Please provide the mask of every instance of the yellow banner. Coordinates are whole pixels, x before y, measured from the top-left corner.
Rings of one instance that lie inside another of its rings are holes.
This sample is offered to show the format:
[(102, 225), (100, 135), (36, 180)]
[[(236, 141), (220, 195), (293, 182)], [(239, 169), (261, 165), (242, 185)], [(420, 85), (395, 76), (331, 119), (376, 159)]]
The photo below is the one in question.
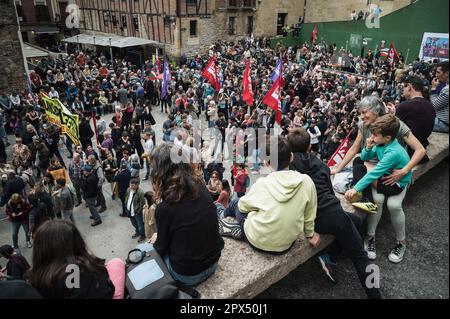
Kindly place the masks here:
[(73, 114), (63, 105), (59, 99), (55, 99), (49, 98), (46, 94), (42, 93), (40, 94), (43, 104), (45, 113), (49, 121), (60, 127), (63, 134), (67, 135), (72, 141), (74, 145), (79, 144), (79, 116)]

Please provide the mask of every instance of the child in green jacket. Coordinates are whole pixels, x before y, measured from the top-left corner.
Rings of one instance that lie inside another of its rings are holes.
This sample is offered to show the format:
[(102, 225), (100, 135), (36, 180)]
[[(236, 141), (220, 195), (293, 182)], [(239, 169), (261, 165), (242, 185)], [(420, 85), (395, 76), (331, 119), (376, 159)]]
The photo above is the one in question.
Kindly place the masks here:
[[(366, 145), (361, 154), (361, 160), (365, 161), (377, 158), (379, 161), (374, 168), (360, 179), (356, 175), (354, 178), (359, 179), (354, 188), (346, 192), (345, 197), (350, 200), (362, 192), (368, 187), (373, 186), (372, 190), (372, 194), (377, 203), (383, 202), (387, 196), (387, 206), (391, 215), (391, 220), (396, 233), (397, 240), (397, 244), (388, 257), (391, 262), (398, 263), (402, 261), (406, 250), (405, 231), (405, 217), (402, 206), (402, 203), (412, 176), (412, 172), (410, 172), (393, 185), (385, 185), (383, 177), (390, 175), (392, 171), (401, 169), (407, 165), (410, 160), (410, 158), (405, 148), (400, 145), (396, 138), (400, 127), (400, 122), (394, 115), (390, 114), (378, 118), (371, 126), (372, 136), (366, 140)], [(375, 240), (375, 234), (377, 226), (381, 218), (383, 205), (378, 205), (377, 212), (368, 216), (368, 236), (365, 241), (365, 248), (368, 254), (369, 259), (374, 260), (376, 257)], [(364, 203), (353, 203), (354, 207), (358, 207)]]

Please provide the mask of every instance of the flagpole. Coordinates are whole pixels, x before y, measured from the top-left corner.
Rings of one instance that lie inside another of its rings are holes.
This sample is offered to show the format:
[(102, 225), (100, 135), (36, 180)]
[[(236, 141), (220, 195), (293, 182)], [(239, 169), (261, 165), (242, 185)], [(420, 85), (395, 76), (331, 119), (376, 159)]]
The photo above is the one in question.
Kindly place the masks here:
[(409, 56), (410, 50), (410, 48), (408, 48), (406, 58), (404, 62), (406, 64), (407, 64)]

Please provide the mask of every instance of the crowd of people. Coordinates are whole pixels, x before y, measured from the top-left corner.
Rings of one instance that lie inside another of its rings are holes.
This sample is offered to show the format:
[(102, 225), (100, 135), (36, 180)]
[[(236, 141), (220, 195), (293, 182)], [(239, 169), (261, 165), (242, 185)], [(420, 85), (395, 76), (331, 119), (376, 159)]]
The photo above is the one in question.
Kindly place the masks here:
[[(74, 226), (73, 209), (84, 202), (90, 213), (93, 227), (102, 224), (101, 213), (107, 209), (103, 184), (109, 181), (113, 199), (120, 198), (122, 209), (120, 216), (130, 218), (138, 242), (150, 241), (164, 259), (172, 276), (184, 284), (197, 285), (214, 273), (224, 245), (220, 235), (247, 241), (256, 250), (278, 254), (288, 251), (303, 232), (313, 247), (319, 246), (321, 234), (334, 234), (338, 242), (319, 258), (325, 273), (333, 282), (338, 250), (348, 251), (368, 297), (380, 298), (379, 289), (365, 287), (367, 264), (376, 258), (375, 232), (386, 199), (397, 237), (395, 248), (389, 253), (389, 261), (400, 263), (406, 251), (405, 218), (402, 206), (414, 166), (426, 160), (428, 138), (432, 131), (448, 132), (448, 62), (430, 64), (417, 60), (409, 66), (401, 60), (391, 63), (370, 52), (363, 57), (349, 55), (352, 67), (346, 72), (331, 68), (331, 59), (337, 50), (336, 45), (321, 44), (287, 48), (281, 45), (271, 48), (265, 39), (248, 38), (236, 43), (218, 42), (206, 54), (183, 60), (180, 66), (171, 70), (171, 80), (163, 90), (162, 81), (150, 73), (164, 71), (147, 61), (142, 68), (123, 59), (116, 59), (113, 65), (102, 55), (92, 51), (77, 52), (64, 59), (44, 58), (30, 74), (30, 91), (23, 94), (3, 92), (0, 96), (0, 159), (3, 178), (1, 203), (6, 209), (12, 228), (13, 246), (2, 247), (2, 255), (10, 259), (19, 251), (18, 236), (21, 225), (25, 232), (26, 244), (30, 249), (35, 240), (32, 270), (24, 261), (17, 262), (24, 270), (9, 276), (21, 278), (29, 271), (29, 282), (45, 297), (79, 297), (59, 285), (57, 274), (48, 274), (49, 269), (60, 269), (42, 256), (46, 243), (60, 232), (84, 248), (80, 250), (64, 250), (68, 258), (82, 264), (87, 281), (100, 280), (103, 288), (96, 296), (110, 298), (114, 290), (106, 277), (104, 262), (86, 252), (85, 245)], [(80, 116), (78, 144), (62, 134), (60, 128), (48, 120), (38, 95), (41, 91), (59, 100), (72, 112)], [(343, 210), (331, 184), (330, 175), (340, 173), (353, 160), (354, 186), (345, 194), (355, 207), (369, 212), (368, 233), (363, 240), (359, 231), (361, 220)], [(210, 142), (227, 138), (227, 129), (237, 129), (235, 140), (244, 145), (243, 161), (235, 158), (229, 181), (219, 155), (211, 153)], [(261, 102), (272, 85), (272, 73), (281, 58), (283, 64), (281, 102), (282, 122), (276, 123), (276, 112)], [(278, 164), (268, 176), (260, 177), (250, 188), (249, 173), (259, 174), (263, 165), (271, 166), (260, 159), (262, 137), (276, 145)], [(192, 126), (196, 118), (221, 132), (218, 139), (201, 141), (201, 149), (195, 150)], [(250, 61), (255, 104), (247, 106), (243, 99), (242, 82), (246, 61)], [(202, 71), (211, 57), (216, 59), (220, 88), (218, 92), (202, 77)], [(340, 164), (330, 170), (326, 164), (347, 136), (353, 145)], [(187, 149), (196, 154), (197, 161), (174, 163), (170, 157), (171, 151)], [(161, 133), (151, 127), (156, 124), (152, 111), (168, 114)], [(152, 181), (153, 193), (141, 189), (140, 171), (146, 168), (144, 180)], [(11, 133), (15, 138), (11, 157), (6, 152)], [(69, 152), (66, 160), (60, 152), (61, 139)], [(275, 126), (280, 128), (280, 135), (274, 138), (268, 135)], [(266, 135), (250, 134), (248, 129), (264, 129)], [(114, 113), (110, 124), (104, 120), (105, 113)], [(156, 134), (162, 134), (163, 144), (156, 146)], [(82, 291), (87, 297), (96, 292)], [(48, 291), (55, 284), (60, 290)], [(93, 117), (96, 121), (96, 129), (92, 128)], [(59, 247), (50, 247), (55, 254)], [(360, 158), (354, 158), (362, 150)]]

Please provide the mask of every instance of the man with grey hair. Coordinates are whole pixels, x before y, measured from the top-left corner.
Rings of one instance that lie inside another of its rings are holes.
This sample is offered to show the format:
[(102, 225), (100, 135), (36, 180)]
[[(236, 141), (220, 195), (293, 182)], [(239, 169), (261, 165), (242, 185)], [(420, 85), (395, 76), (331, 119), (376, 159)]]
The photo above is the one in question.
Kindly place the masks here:
[(105, 178), (102, 166), (94, 155), (89, 155), (88, 158), (88, 162), (87, 164), (91, 166), (93, 170), (93, 174), (95, 174), (97, 178), (98, 183), (97, 185), (98, 189), (97, 194), (97, 202), (96, 206), (101, 206), (101, 207), (98, 212), (101, 213), (105, 211), (106, 211), (107, 207), (106, 206), (106, 202), (105, 198), (103, 194), (102, 186), (105, 181)]

